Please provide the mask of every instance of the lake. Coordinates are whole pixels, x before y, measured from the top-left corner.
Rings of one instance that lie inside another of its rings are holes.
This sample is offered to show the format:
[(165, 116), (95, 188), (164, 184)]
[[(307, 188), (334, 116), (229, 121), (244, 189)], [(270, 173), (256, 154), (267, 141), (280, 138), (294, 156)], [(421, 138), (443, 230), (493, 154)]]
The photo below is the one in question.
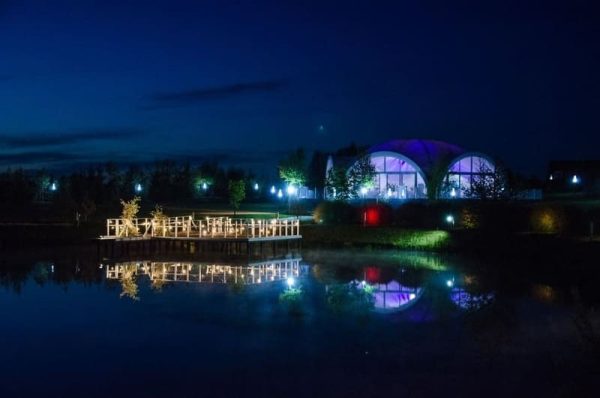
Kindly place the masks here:
[(600, 383), (599, 362), (598, 296), (595, 277), (578, 276), (552, 281), (481, 265), (474, 259), (418, 253), (365, 253), (341, 250), (294, 253), (274, 259), (131, 258), (124, 260), (100, 259), (63, 250), (4, 257), (0, 266), (0, 342), (2, 346), (0, 397), (33, 396), (57, 397), (76, 396), (179, 396), (381, 397), (394, 396), (595, 396)]

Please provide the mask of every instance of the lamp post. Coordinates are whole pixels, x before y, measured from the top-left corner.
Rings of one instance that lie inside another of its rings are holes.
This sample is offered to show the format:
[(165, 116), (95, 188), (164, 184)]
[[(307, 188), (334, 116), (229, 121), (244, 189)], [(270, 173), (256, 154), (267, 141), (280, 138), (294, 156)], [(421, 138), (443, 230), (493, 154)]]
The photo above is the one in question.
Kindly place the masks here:
[(446, 222), (454, 228), (455, 224), (455, 219), (453, 215), (450, 214), (446, 216)]

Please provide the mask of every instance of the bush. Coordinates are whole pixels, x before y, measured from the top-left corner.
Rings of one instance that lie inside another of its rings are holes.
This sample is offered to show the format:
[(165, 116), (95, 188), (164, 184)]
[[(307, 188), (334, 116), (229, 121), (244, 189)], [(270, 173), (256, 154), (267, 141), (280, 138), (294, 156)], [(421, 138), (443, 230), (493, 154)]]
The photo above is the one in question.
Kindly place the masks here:
[(356, 209), (351, 205), (347, 203), (339, 201), (328, 202), (330, 201), (325, 201), (318, 204), (313, 213), (313, 218), (316, 223), (331, 224), (347, 224), (356, 223), (358, 220)]
[(554, 234), (563, 232), (565, 230), (566, 220), (564, 209), (558, 206), (552, 206), (548, 205), (535, 208), (532, 210), (530, 218), (531, 222), (531, 227), (533, 232)]

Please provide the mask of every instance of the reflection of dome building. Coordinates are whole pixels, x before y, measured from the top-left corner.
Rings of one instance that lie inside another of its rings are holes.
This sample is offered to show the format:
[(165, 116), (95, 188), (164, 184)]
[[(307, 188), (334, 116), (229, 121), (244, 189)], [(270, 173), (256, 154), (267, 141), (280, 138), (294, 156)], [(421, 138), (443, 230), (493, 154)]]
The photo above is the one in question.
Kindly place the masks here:
[(374, 306), (377, 311), (387, 312), (400, 311), (405, 309), (416, 303), (423, 293), (423, 288), (413, 287), (407, 287), (402, 285), (396, 281), (393, 280), (387, 283), (378, 283), (370, 285), (373, 288)]
[(464, 310), (477, 310), (488, 304), (492, 302), (494, 298), (494, 293), (477, 294), (473, 294), (469, 293), (463, 289), (459, 288), (452, 289), (450, 294), (450, 298), (453, 303), (459, 307)]
[[(368, 152), (376, 172), (375, 185), (363, 195), (368, 198), (413, 199), (438, 198), (442, 197), (453, 198), (463, 197), (465, 190), (469, 189), (474, 178), (480, 176), (491, 175), (495, 170), (495, 165), (491, 158), (483, 154), (467, 151), (455, 145), (435, 140), (409, 139), (407, 140), (393, 140), (371, 147)], [(343, 159), (328, 158), (326, 174), (334, 166), (347, 167), (352, 167), (353, 162), (345, 164)]]

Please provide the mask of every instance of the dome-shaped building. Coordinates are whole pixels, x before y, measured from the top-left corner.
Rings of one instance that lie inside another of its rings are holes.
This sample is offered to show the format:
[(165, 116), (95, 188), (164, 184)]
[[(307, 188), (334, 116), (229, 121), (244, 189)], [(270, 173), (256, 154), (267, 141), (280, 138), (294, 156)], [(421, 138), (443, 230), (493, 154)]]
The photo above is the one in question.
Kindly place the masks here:
[[(374, 183), (362, 196), (369, 198), (407, 199), (446, 198), (462, 198), (471, 186), (473, 179), (494, 174), (495, 165), (492, 159), (484, 154), (468, 151), (456, 145), (436, 140), (414, 139), (392, 140), (371, 147), (367, 152), (375, 169), (376, 174)], [(335, 166), (351, 169), (357, 160), (337, 159), (330, 157), (328, 161), (326, 173)]]

